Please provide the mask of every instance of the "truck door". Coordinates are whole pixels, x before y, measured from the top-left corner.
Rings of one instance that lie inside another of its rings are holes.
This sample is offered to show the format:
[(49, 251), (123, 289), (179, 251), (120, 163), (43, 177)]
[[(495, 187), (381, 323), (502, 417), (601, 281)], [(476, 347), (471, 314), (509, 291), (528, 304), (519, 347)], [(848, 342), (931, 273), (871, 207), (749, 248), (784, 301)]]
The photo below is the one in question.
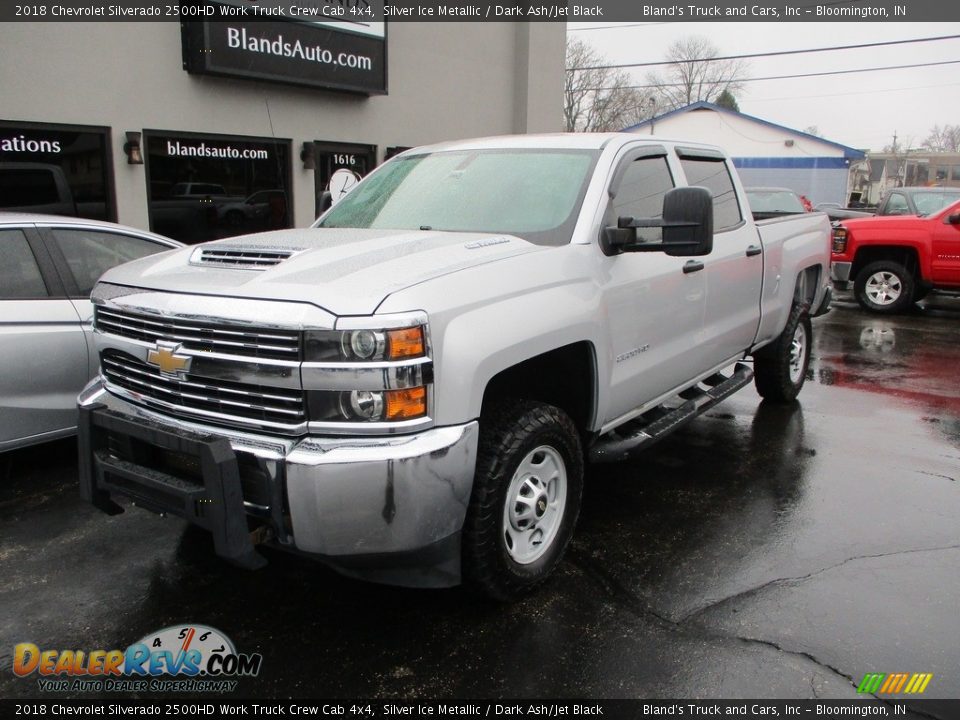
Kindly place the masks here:
[(706, 299), (703, 334), (697, 352), (702, 354), (706, 365), (712, 367), (741, 353), (751, 345), (756, 335), (760, 320), (760, 302), (763, 273), (763, 249), (755, 226), (743, 216), (749, 210), (740, 206), (738, 193), (728, 161), (716, 150), (676, 148), (688, 185), (707, 187), (713, 196), (714, 216), (714, 242), (711, 254), (703, 258)]
[(954, 205), (950, 212), (940, 219), (932, 222), (932, 244), (931, 279), (935, 285), (956, 287), (960, 286), (960, 222), (950, 222), (950, 218), (960, 218), (960, 206)]
[[(684, 272), (685, 258), (670, 257), (662, 253), (624, 253), (604, 258), (606, 322), (610, 330), (611, 378), (610, 401), (604, 423), (610, 422), (686, 382), (702, 370), (697, 350), (705, 306), (705, 281), (703, 272)], [(675, 184), (665, 148), (649, 146), (627, 152), (614, 174), (603, 226), (616, 225), (618, 217), (658, 217), (662, 214), (663, 197)], [(652, 239), (660, 234), (660, 229), (638, 229), (638, 237)]]

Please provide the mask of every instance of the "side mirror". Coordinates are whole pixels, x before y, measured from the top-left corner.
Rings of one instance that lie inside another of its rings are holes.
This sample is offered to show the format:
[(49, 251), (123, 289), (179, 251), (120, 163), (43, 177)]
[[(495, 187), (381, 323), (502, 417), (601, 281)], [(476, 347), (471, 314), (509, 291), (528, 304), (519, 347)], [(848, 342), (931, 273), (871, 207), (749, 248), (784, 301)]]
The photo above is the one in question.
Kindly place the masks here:
[[(671, 256), (680, 257), (708, 255), (712, 250), (713, 238), (713, 204), (711, 192), (705, 187), (681, 187), (672, 189), (664, 195), (662, 218), (644, 218), (620, 217), (616, 226), (606, 227), (601, 237), (601, 248), (606, 255), (614, 255), (623, 252), (662, 252)], [(662, 227), (662, 242), (637, 242), (636, 228)]]
[(954, 225), (960, 225), (960, 213), (953, 213), (947, 217), (947, 223)]
[(706, 187), (683, 187), (674, 189), (665, 194), (663, 214), (663, 239), (664, 251), (667, 255), (680, 257), (708, 255), (712, 250), (713, 242), (713, 200), (711, 192)]

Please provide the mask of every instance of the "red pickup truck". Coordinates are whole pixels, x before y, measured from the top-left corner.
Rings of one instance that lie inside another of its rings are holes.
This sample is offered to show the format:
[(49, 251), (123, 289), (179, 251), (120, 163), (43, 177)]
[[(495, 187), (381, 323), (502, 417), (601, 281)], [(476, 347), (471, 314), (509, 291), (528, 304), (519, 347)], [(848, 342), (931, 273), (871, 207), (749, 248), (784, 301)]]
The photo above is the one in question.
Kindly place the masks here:
[(831, 276), (835, 283), (846, 283), (853, 279), (855, 296), (860, 305), (870, 311), (887, 314), (900, 312), (933, 290), (960, 291), (960, 201), (929, 215), (889, 216), (844, 220), (834, 225)]

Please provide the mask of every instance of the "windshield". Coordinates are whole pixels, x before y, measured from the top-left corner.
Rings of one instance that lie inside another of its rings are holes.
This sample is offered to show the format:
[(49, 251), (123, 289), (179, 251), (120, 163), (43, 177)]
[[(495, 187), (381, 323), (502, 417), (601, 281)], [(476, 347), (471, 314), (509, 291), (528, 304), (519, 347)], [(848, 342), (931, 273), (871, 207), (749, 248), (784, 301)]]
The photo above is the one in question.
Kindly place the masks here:
[(805, 209), (799, 198), (794, 192), (787, 190), (747, 190), (748, 201), (753, 214), (787, 214), (804, 213)]
[(329, 211), (316, 227), (333, 228), (366, 228), (506, 233), (516, 235), (538, 244), (563, 244), (568, 242), (598, 150), (494, 150), (439, 152), (395, 159), (368, 177)]
[(950, 204), (960, 199), (960, 190), (955, 191), (915, 193), (913, 196), (918, 215), (923, 216), (929, 215), (937, 212)]

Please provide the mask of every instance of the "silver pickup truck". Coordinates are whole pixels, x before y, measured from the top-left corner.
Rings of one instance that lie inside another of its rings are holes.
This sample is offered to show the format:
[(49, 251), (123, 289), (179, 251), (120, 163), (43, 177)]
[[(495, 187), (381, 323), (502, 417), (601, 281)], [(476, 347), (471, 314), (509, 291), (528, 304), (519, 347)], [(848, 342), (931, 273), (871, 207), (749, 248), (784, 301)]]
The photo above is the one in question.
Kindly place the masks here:
[(541, 583), (560, 562), (577, 520), (585, 462), (617, 461), (654, 442), (753, 380), (762, 397), (793, 401), (805, 381), (812, 339), (810, 317), (828, 310), (830, 230), (826, 215), (807, 214), (754, 223), (732, 162), (715, 147), (617, 133), (489, 138), (413, 149), (382, 165), (308, 229), (279, 231), (213, 242), (137, 261), (108, 272), (92, 292), (101, 374), (80, 395), (81, 490), (85, 498), (108, 513), (120, 512), (119, 496), (155, 512), (174, 514), (212, 531), (216, 553), (245, 568), (264, 564), (260, 543), (315, 556), (344, 573), (384, 582), (433, 588), (466, 582), (496, 598), (515, 598)]

